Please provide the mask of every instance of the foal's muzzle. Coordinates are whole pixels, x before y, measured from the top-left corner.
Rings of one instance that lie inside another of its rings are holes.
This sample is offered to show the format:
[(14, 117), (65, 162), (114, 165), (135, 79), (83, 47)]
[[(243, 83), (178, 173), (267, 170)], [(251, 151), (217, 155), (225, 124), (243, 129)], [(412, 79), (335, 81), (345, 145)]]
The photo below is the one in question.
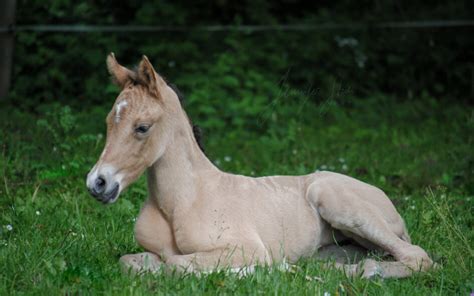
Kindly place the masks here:
[(86, 182), (89, 193), (93, 196), (99, 201), (105, 204), (114, 202), (117, 198), (120, 192), (120, 184), (117, 179), (116, 173), (116, 169), (111, 166), (102, 166), (98, 168), (94, 167), (92, 171), (88, 174)]
[(117, 170), (114, 166), (105, 164), (104, 164), (94, 166), (92, 170), (89, 173), (86, 181), (87, 187), (91, 195), (95, 197), (99, 201), (105, 204), (109, 204), (115, 202), (120, 194), (121, 188), (121, 175), (117, 174)]
[[(101, 176), (99, 176), (95, 181), (92, 186), (88, 186), (88, 189), (91, 195), (97, 199), (99, 201), (104, 203), (105, 204), (113, 202), (117, 198), (119, 191), (119, 184), (116, 182), (110, 186), (109, 187), (105, 178)], [(110, 187), (109, 191), (107, 188)]]

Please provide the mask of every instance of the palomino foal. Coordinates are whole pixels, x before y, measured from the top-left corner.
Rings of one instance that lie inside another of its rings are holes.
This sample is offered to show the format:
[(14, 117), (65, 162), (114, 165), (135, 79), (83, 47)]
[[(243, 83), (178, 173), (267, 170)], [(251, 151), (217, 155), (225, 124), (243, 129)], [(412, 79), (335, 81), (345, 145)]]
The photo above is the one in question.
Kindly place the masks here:
[(115, 82), (122, 90), (107, 118), (107, 141), (100, 158), (87, 177), (87, 186), (92, 195), (101, 202), (108, 204), (115, 202), (121, 192), (147, 169), (149, 197), (142, 208), (135, 227), (136, 241), (149, 252), (123, 256), (120, 263), (135, 271), (158, 271), (162, 265), (186, 271), (206, 271), (218, 268), (237, 268), (261, 264), (284, 262), (294, 263), (301, 258), (311, 256), (321, 249), (349, 239), (368, 249), (378, 249), (389, 253), (397, 260), (393, 262), (381, 262), (366, 260), (358, 264), (335, 264), (348, 273), (365, 276), (404, 277), (416, 271), (425, 271), (433, 265), (432, 261), (422, 248), (412, 244), (402, 219), (387, 196), (379, 189), (347, 176), (330, 172), (318, 172), (302, 176), (275, 176), (255, 178), (221, 172), (202, 152), (193, 134), (193, 130), (176, 94), (154, 70), (148, 59), (144, 56), (135, 72), (119, 65), (112, 53), (107, 58), (108, 69)]

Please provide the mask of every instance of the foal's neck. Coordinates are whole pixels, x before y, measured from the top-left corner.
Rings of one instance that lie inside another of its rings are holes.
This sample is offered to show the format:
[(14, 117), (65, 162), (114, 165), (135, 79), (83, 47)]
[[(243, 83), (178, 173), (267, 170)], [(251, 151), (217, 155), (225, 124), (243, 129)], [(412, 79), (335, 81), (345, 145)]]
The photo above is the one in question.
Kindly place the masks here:
[(200, 174), (203, 172), (212, 172), (219, 173), (219, 171), (205, 155), (199, 147), (193, 133), (192, 128), (183, 110), (179, 119), (170, 141), (163, 155), (148, 170), (148, 187), (150, 198), (152, 198), (170, 219), (177, 213), (188, 209), (196, 199), (200, 180)]

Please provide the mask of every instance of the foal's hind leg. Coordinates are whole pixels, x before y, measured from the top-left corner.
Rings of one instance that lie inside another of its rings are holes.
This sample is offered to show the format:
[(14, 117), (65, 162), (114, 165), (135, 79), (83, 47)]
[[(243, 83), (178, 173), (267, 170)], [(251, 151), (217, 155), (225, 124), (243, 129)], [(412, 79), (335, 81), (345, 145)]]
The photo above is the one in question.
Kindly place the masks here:
[(323, 247), (319, 249), (315, 255), (316, 259), (325, 261), (332, 260), (337, 263), (344, 264), (352, 264), (357, 263), (361, 261), (366, 258), (368, 254), (368, 250), (360, 246), (354, 244), (350, 244), (340, 245), (332, 244)]
[[(377, 207), (367, 202), (348, 190), (339, 190), (335, 193), (330, 188), (325, 191), (324, 184), (319, 184), (313, 183), (308, 190), (308, 199), (318, 211), (322, 218), (330, 224), (333, 228), (348, 232), (354, 235), (370, 242), (393, 255), (398, 262), (387, 262), (377, 266), (368, 260), (368, 265), (373, 265), (373, 268), (382, 268), (384, 277), (400, 277), (407, 276), (413, 271), (426, 270), (432, 266), (432, 262), (426, 252), (418, 246), (408, 243), (395, 234), (382, 215)], [(360, 266), (354, 271), (360, 271)], [(380, 198), (385, 198), (385, 196), (380, 196)]]

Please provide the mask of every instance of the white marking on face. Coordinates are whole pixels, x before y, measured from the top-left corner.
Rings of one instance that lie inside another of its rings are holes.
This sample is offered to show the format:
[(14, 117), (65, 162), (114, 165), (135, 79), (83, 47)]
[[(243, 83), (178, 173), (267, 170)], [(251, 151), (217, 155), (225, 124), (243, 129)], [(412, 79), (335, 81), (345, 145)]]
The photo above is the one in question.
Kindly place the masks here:
[(91, 188), (92, 187), (94, 183), (97, 178), (98, 174), (97, 169), (97, 163), (91, 170), (88, 174), (87, 176), (86, 183), (87, 187)]
[(115, 117), (115, 122), (118, 123), (120, 122), (120, 114), (123, 108), (127, 106), (128, 104), (129, 103), (125, 100), (123, 100), (118, 103), (117, 104), (115, 110), (116, 108)]
[(116, 182), (118, 182), (120, 186), (121, 189), (122, 187), (122, 183), (124, 176), (124, 174), (120, 173), (119, 173), (115, 175)]

